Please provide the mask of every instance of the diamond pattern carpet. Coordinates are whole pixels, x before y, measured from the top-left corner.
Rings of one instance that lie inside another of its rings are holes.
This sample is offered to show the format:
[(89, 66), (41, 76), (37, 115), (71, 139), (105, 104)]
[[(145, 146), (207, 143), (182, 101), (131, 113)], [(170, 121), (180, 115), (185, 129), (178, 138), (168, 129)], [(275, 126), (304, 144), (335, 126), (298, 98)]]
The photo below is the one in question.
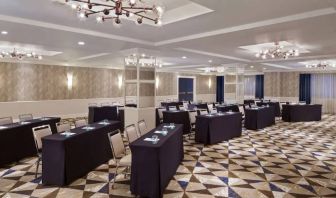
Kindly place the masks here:
[[(276, 125), (257, 131), (244, 130), (241, 137), (229, 141), (209, 146), (197, 144), (192, 140), (186, 139), (184, 143), (185, 157), (176, 174), (166, 189), (163, 197), (180, 198), (193, 197), (197, 198), (218, 197), (248, 198), (269, 197), (336, 197), (336, 115), (324, 115), (322, 122), (296, 123), (286, 123), (278, 120)], [(5, 168), (0, 168), (0, 197), (75, 197), (132, 197), (129, 190), (129, 180), (122, 175), (118, 175), (114, 189), (110, 188), (108, 181), (114, 179), (114, 165), (112, 160), (109, 164), (104, 164), (88, 174), (87, 176), (77, 180), (70, 185), (63, 188), (41, 185), (41, 177), (34, 179), (35, 164), (36, 158), (30, 158)]]

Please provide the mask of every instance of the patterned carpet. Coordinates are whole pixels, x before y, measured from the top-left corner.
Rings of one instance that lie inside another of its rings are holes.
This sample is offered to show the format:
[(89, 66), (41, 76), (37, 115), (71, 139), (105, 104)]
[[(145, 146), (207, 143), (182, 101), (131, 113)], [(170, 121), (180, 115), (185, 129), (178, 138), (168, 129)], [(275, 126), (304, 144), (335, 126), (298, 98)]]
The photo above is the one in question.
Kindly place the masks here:
[[(248, 198), (269, 197), (336, 197), (336, 116), (324, 115), (322, 122), (298, 123), (285, 123), (278, 120), (276, 125), (257, 131), (244, 131), (242, 137), (218, 144), (205, 147), (190, 140), (185, 140), (185, 157), (176, 174), (165, 191), (164, 197), (195, 197), (199, 198), (214, 197), (244, 197)], [(33, 164), (36, 159), (31, 158), (5, 169), (0, 169), (0, 197), (82, 197), (125, 197), (132, 196), (129, 191), (129, 181), (120, 175), (114, 189), (109, 188), (108, 180), (113, 178), (114, 166), (112, 161), (108, 164), (102, 165), (85, 177), (76, 181), (69, 186), (63, 188), (47, 187), (40, 184), (42, 178), (34, 179), (35, 166)]]

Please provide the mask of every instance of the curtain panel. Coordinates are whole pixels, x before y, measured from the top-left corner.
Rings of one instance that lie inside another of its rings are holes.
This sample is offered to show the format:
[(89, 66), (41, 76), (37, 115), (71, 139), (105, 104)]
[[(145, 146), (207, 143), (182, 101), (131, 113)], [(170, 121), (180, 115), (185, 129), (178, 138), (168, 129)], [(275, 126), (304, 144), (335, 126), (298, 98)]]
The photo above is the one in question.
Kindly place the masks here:
[(328, 113), (335, 114), (336, 112), (336, 74), (311, 74), (311, 102), (314, 104), (322, 104), (323, 112), (324, 113)]
[(247, 75), (249, 76), (244, 76), (244, 98), (246, 99), (250, 99), (255, 98), (256, 88), (256, 79), (255, 75)]
[(222, 103), (220, 102), (224, 102), (224, 76), (217, 76), (217, 80), (216, 95), (216, 101)]
[(300, 74), (299, 87), (299, 101), (304, 101), (308, 104), (312, 103), (311, 102), (311, 74)]
[(263, 99), (264, 97), (264, 75), (256, 75), (255, 78), (256, 78), (255, 82), (256, 80), (255, 85), (255, 98)]

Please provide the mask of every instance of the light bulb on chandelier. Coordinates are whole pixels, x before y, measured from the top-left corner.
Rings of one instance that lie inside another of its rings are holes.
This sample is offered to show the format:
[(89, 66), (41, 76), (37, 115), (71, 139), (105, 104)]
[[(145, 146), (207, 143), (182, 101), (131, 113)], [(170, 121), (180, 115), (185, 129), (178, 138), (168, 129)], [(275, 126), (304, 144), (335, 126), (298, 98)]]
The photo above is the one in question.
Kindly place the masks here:
[(301, 55), (300, 54), (298, 49), (294, 49), (284, 50), (284, 46), (280, 45), (277, 43), (275, 43), (275, 47), (270, 49), (262, 50), (254, 55), (256, 58), (260, 58), (264, 60), (268, 58), (268, 57), (273, 59), (275, 58), (279, 58), (288, 59), (289, 57), (293, 57)]

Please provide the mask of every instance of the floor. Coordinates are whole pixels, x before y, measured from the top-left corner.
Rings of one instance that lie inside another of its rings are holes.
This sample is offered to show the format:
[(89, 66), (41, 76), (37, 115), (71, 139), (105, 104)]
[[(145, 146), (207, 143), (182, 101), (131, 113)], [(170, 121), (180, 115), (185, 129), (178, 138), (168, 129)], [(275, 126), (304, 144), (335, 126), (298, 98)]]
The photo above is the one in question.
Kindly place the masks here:
[[(336, 116), (324, 115), (322, 122), (300, 123), (285, 123), (279, 120), (274, 126), (258, 131), (245, 130), (240, 138), (210, 146), (204, 146), (189, 140), (185, 140), (185, 157), (177, 172), (164, 193), (164, 197), (195, 197), (199, 198), (214, 197), (244, 197), (248, 198), (269, 197), (336, 197)], [(0, 169), (0, 197), (72, 197), (123, 197), (132, 196), (129, 191), (129, 181), (118, 175), (118, 182), (113, 189), (109, 188), (108, 180), (113, 178), (114, 167), (113, 162), (101, 166), (89, 173), (86, 177), (79, 179), (66, 188), (46, 187), (40, 184), (41, 178), (34, 179), (35, 166), (33, 165), (36, 159), (32, 158), (24, 160), (18, 164), (6, 169)]]

